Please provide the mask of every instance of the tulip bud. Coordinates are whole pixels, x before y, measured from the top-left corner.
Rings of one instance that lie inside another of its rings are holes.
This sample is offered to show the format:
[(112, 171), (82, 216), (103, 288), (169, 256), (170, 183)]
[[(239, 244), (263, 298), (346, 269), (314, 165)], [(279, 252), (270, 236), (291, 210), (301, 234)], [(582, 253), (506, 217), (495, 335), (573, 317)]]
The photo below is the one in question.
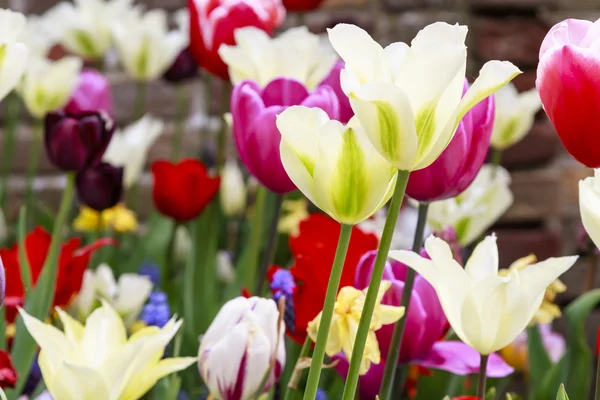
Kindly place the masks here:
[(173, 63), (163, 76), (164, 79), (169, 82), (176, 83), (192, 78), (198, 75), (198, 64), (188, 48), (184, 48), (175, 59)]
[(198, 362), (200, 373), (213, 395), (222, 400), (244, 400), (256, 398), (264, 376), (269, 371), (269, 375), (262, 389), (266, 393), (278, 379), (285, 364), (285, 344), (284, 337), (285, 327), (279, 315), (277, 306), (273, 300), (255, 297), (247, 298), (239, 297), (229, 301), (223, 306), (203, 337), (200, 344)]
[(75, 89), (68, 104), (64, 108), (65, 111), (72, 114), (78, 114), (90, 112), (98, 112), (103, 111), (113, 116), (113, 99), (110, 84), (104, 75), (97, 71), (92, 69), (88, 69), (81, 72), (78, 86)]
[(60, 111), (47, 114), (45, 121), (45, 145), (48, 158), (56, 167), (65, 171), (79, 171), (98, 163), (101, 159), (112, 137), (114, 130), (114, 124), (107, 114), (96, 112), (76, 115)]
[(80, 200), (89, 207), (97, 211), (102, 211), (113, 207), (120, 201), (123, 190), (123, 175), (124, 169), (121, 167), (115, 167), (107, 163), (99, 163), (93, 167), (78, 173), (76, 179), (77, 193)]
[(233, 216), (241, 214), (244, 210), (246, 199), (246, 190), (243, 178), (243, 174), (235, 161), (228, 161), (224, 167), (221, 176), (221, 187), (220, 200), (223, 211), (227, 216)]

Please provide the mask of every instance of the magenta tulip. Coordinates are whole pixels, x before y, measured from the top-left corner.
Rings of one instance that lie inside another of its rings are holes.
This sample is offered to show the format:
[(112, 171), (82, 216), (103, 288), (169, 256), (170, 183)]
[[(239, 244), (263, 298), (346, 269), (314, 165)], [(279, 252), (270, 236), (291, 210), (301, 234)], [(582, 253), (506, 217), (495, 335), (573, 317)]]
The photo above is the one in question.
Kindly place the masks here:
[[(427, 368), (444, 370), (459, 375), (478, 374), (481, 356), (474, 349), (459, 341), (442, 340), (448, 329), (449, 325), (435, 291), (431, 285), (418, 274), (415, 279), (410, 306), (406, 317), (406, 324), (398, 364), (414, 364)], [(385, 325), (376, 332), (380, 348), (382, 360), (379, 365), (373, 365), (367, 374), (361, 377), (359, 386), (362, 399), (375, 399), (383, 377), (385, 358), (389, 350), (394, 325)], [(385, 295), (381, 303), (399, 307), (408, 266), (389, 258), (385, 266), (383, 279), (391, 282), (392, 286)], [(354, 286), (359, 289), (367, 288), (370, 282), (377, 252), (371, 251), (363, 256), (357, 267)], [(487, 375), (491, 377), (505, 377), (514, 371), (498, 354), (492, 353), (489, 359)], [(343, 376), (347, 373), (348, 363), (341, 354), (335, 357), (340, 360), (337, 369)]]
[(340, 60), (334, 66), (327, 77), (322, 81), (321, 85), (328, 85), (334, 90), (339, 102), (339, 121), (345, 124), (354, 116), (354, 112), (351, 107), (349, 99), (342, 89), (340, 78), (341, 70), (345, 68), (345, 63)]
[[(451, 142), (434, 163), (425, 168), (411, 173), (405, 194), (414, 199), (423, 202), (430, 202), (452, 198), (464, 191), (473, 181), (481, 168), (486, 158), (490, 144), (495, 112), (493, 97), (490, 96), (475, 106), (463, 117)], [(463, 95), (468, 88), (468, 82), (465, 81)]]
[(310, 93), (303, 84), (293, 79), (279, 78), (272, 81), (262, 90), (254, 81), (244, 81), (236, 85), (233, 91), (231, 101), (231, 110), (233, 122), (233, 136), (241, 160), (253, 176), (262, 184), (273, 192), (280, 194), (290, 192), (296, 189), (283, 167), (280, 156), (280, 147), (281, 135), (276, 126), (276, 116), (289, 107), (295, 105), (321, 108), (333, 119), (337, 119), (339, 112), (338, 100), (333, 89), (325, 84)]
[(546, 36), (541, 46), (536, 85), (545, 111), (555, 128), (564, 146), (570, 154), (580, 162), (590, 168), (600, 168), (600, 121), (598, 117), (600, 113), (600, 55), (600, 19), (593, 23), (585, 20), (568, 19), (553, 26)]
[(89, 112), (95, 112), (104, 111), (113, 117), (113, 101), (111, 88), (109, 82), (103, 74), (95, 70), (88, 69), (81, 72), (80, 76), (80, 80), (78, 85), (72, 94), (69, 102), (65, 107), (65, 111), (72, 114), (77, 114)]

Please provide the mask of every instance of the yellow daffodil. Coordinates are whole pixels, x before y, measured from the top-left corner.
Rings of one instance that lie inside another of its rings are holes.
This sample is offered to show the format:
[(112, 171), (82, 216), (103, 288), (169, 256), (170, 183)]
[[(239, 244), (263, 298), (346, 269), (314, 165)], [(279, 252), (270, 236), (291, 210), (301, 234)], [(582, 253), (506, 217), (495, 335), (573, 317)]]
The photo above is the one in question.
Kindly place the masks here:
[(118, 204), (114, 207), (106, 210), (100, 213), (88, 207), (82, 207), (79, 214), (73, 222), (74, 229), (86, 232), (96, 232), (106, 228), (110, 228), (118, 233), (135, 232), (138, 228), (138, 223), (135, 213), (122, 204)]
[[(560, 309), (554, 302), (558, 294), (566, 291), (567, 287), (563, 282), (558, 279), (550, 284), (546, 290), (541, 306), (531, 321), (529, 325), (542, 324), (550, 324), (555, 318), (559, 318), (562, 314)], [(499, 273), (500, 276), (508, 276), (513, 271), (521, 271), (530, 265), (537, 262), (537, 258), (534, 253), (513, 262), (508, 269), (500, 270)]]
[(296, 200), (289, 199), (284, 201), (282, 205), (282, 215), (278, 224), (278, 232), (294, 236), (299, 233), (299, 226), (301, 222), (309, 217), (308, 208), (308, 202), (303, 198)]
[[(351, 357), (358, 327), (365, 301), (367, 290), (359, 290), (353, 287), (344, 287), (339, 292), (335, 305), (334, 312), (326, 348), (326, 355), (333, 356), (343, 351), (349, 360)], [(359, 374), (364, 375), (369, 369), (372, 363), (379, 364), (381, 360), (380, 355), (379, 345), (375, 332), (384, 325), (395, 323), (404, 315), (404, 307), (399, 307), (381, 304), (382, 298), (391, 285), (390, 281), (383, 281), (379, 290), (362, 361)], [(316, 341), (322, 313), (320, 313), (308, 325), (307, 332), (312, 340)]]
[(67, 400), (138, 400), (155, 385), (162, 377), (184, 369), (196, 362), (196, 357), (174, 358), (163, 359), (164, 349), (183, 323), (172, 318), (162, 329), (152, 326), (141, 329), (127, 339), (124, 323), (117, 313), (107, 302), (103, 301), (102, 306), (94, 311), (88, 318), (84, 326), (61, 310), (57, 308), (64, 332), (31, 316), (24, 309), (19, 310), (27, 329), (40, 347), (39, 364), (46, 387), (54, 399)]

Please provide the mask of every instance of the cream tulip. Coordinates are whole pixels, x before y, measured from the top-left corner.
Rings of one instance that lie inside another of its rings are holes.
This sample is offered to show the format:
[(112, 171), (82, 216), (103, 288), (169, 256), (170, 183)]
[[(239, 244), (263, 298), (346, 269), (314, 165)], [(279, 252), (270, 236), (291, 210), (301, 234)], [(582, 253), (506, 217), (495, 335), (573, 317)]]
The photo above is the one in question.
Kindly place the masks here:
[(427, 219), (428, 224), (436, 231), (440, 231), (449, 226), (453, 227), (461, 246), (468, 246), (476, 240), (506, 212), (513, 202), (513, 195), (510, 189), (510, 174), (504, 168), (484, 165), (471, 185), (462, 193), (454, 198), (436, 202), (430, 203)]
[(26, 69), (29, 51), (26, 45), (22, 42), (20, 38), (25, 30), (26, 24), (26, 19), (24, 15), (7, 9), (0, 9), (0, 101), (18, 84)]
[(498, 150), (503, 150), (515, 144), (524, 138), (530, 131), (534, 123), (535, 115), (540, 109), (542, 104), (539, 94), (535, 88), (519, 94), (514, 84), (510, 83), (496, 91), (494, 96), (495, 100), (495, 116), (491, 141), (491, 146)]
[(164, 122), (147, 114), (139, 120), (125, 128), (124, 130), (115, 132), (103, 157), (103, 161), (107, 162), (116, 166), (124, 166), (124, 185), (127, 189), (137, 182), (143, 171), (149, 149), (164, 131)]
[(553, 258), (529, 266), (521, 270), (512, 270), (508, 276), (499, 276), (498, 271), (498, 249), (496, 243), (496, 237), (492, 235), (480, 242), (467, 262), (464, 268), (454, 260), (450, 246), (441, 239), (431, 236), (425, 241), (425, 248), (431, 260), (412, 252), (403, 250), (390, 252), (389, 256), (407, 265), (418, 273), (434, 287), (445, 314), (452, 328), (459, 338), (483, 355), (488, 355), (503, 348), (512, 342), (527, 326), (540, 307), (547, 287), (576, 262), (577, 256)]
[(594, 177), (589, 177), (579, 182), (579, 204), (581, 217), (584, 228), (595, 245), (600, 248), (600, 169), (594, 169)]
[[(275, 384), (285, 365), (285, 327), (274, 300), (255, 297), (249, 298), (239, 297), (225, 303), (201, 339), (199, 351), (199, 370), (212, 395), (221, 400), (246, 400), (258, 398), (260, 389), (267, 391)], [(267, 372), (269, 374), (263, 387), (260, 386)]]
[(231, 80), (234, 85), (244, 80), (251, 80), (263, 87), (276, 78), (283, 77), (296, 79), (310, 90), (316, 88), (330, 72), (338, 58), (329, 45), (324, 45), (319, 36), (309, 32), (307, 27), (303, 26), (287, 30), (276, 38), (272, 38), (264, 31), (255, 27), (246, 27), (237, 29), (234, 33), (236, 45), (232, 46), (223, 44), (219, 49), (219, 54), (224, 62), (228, 65)]
[(81, 288), (79, 293), (73, 304), (77, 318), (81, 320), (85, 320), (89, 316), (96, 306), (100, 304), (100, 300), (105, 300), (111, 305), (122, 318), (126, 326), (131, 326), (137, 319), (152, 290), (152, 282), (148, 277), (135, 274), (127, 273), (121, 275), (117, 283), (111, 268), (106, 264), (101, 264), (95, 271), (89, 270), (85, 271)]
[(138, 81), (149, 81), (159, 78), (172, 64), (175, 59), (188, 43), (188, 38), (180, 30), (168, 31), (167, 16), (165, 10), (155, 9), (144, 13), (140, 6), (134, 8), (120, 18), (113, 28), (113, 35), (122, 65), (128, 74)]
[(282, 163), (290, 179), (311, 202), (342, 224), (356, 224), (368, 218), (380, 209), (391, 197), (397, 176), (397, 170), (379, 155), (368, 139), (358, 120), (353, 117), (345, 127), (339, 121), (331, 120), (322, 109), (293, 106), (281, 113), (277, 118), (277, 126), (282, 136), (280, 148)]
[(111, 29), (112, 25), (131, 9), (134, 0), (74, 0), (74, 3), (62, 2), (49, 11), (46, 15), (56, 30), (60, 43), (68, 50), (88, 60), (102, 60), (112, 44)]
[(246, 201), (246, 188), (242, 172), (236, 161), (232, 160), (226, 162), (221, 173), (220, 200), (222, 211), (228, 216), (232, 216), (241, 215), (245, 209)]
[(31, 57), (19, 88), (19, 92), (27, 108), (31, 115), (37, 118), (42, 118), (48, 113), (59, 109), (66, 105), (70, 98), (72, 93), (79, 82), (80, 73), (82, 66), (82, 60), (77, 57), (65, 57), (57, 61), (52, 61), (42, 57)]
[(52, 25), (52, 21), (48, 17), (44, 16), (28, 15), (27, 20), (26, 28), (22, 33), (19, 38), (28, 48), (32, 56), (41, 57), (46, 57), (51, 48), (57, 43), (59, 38)]
[(18, 309), (27, 329), (41, 349), (38, 361), (46, 387), (54, 399), (67, 400), (138, 400), (163, 377), (186, 368), (197, 360), (193, 357), (162, 359), (165, 348), (183, 323), (172, 318), (162, 329), (153, 326), (143, 328), (128, 338), (121, 318), (107, 302), (103, 301), (102, 306), (94, 311), (88, 318), (84, 326), (57, 307), (58, 314), (63, 326), (62, 331), (31, 316), (24, 309)]
[(483, 66), (478, 77), (463, 97), (466, 62), (466, 52), (465, 39), (468, 27), (438, 22), (426, 27), (417, 34), (410, 46), (401, 42), (391, 44), (384, 49), (363, 30), (353, 25), (339, 24), (329, 31), (329, 38), (334, 48), (347, 65), (341, 73), (342, 88), (348, 94), (352, 108), (370, 140), (381, 155), (400, 170), (414, 171), (427, 167), (434, 162), (450, 142), (461, 119), (476, 104), (493, 93), (521, 72), (510, 62), (490, 61)]

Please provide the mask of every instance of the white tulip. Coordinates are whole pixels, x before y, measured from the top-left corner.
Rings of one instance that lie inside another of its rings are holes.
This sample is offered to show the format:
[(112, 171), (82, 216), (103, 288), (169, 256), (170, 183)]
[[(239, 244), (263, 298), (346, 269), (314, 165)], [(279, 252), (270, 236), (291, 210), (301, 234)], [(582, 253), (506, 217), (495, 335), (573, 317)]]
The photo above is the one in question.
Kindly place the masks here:
[(153, 326), (143, 328), (128, 338), (122, 320), (112, 307), (105, 301), (87, 318), (85, 327), (59, 308), (56, 309), (63, 327), (62, 331), (31, 316), (24, 309), (18, 309), (27, 329), (41, 349), (39, 355), (39, 364), (46, 387), (55, 400), (138, 400), (147, 392), (163, 377), (186, 368), (196, 361), (195, 357), (173, 358), (161, 358), (167, 345), (183, 323), (172, 318), (162, 329)]
[(102, 60), (112, 44), (111, 29), (113, 24), (124, 16), (132, 6), (134, 0), (74, 0), (74, 3), (62, 2), (46, 13), (47, 17), (52, 23), (61, 44), (68, 50), (86, 59), (93, 60)]
[(497, 91), (495, 95), (495, 116), (491, 141), (491, 146), (496, 149), (503, 150), (515, 144), (524, 138), (530, 131), (534, 123), (535, 115), (540, 109), (542, 105), (540, 97), (535, 88), (519, 94), (515, 86), (511, 82)]
[(346, 126), (335, 120), (331, 120), (322, 109), (293, 106), (282, 112), (277, 118), (277, 126), (282, 136), (280, 150), (282, 163), (290, 179), (310, 201), (337, 221), (344, 224), (356, 224), (368, 218), (380, 209), (390, 199), (397, 177), (397, 170), (379, 155), (368, 139), (363, 129), (356, 118), (352, 118)]
[(285, 328), (282, 318), (280, 318), (277, 306), (273, 300), (255, 297), (249, 298), (239, 297), (225, 303), (201, 339), (199, 351), (199, 370), (212, 395), (222, 400), (244, 400), (257, 398), (264, 375), (272, 368), (263, 390), (268, 391), (277, 380), (285, 364), (285, 343), (284, 336)]
[(115, 132), (103, 157), (103, 160), (114, 165), (124, 167), (124, 185), (127, 189), (137, 182), (143, 171), (149, 149), (157, 139), (164, 132), (164, 122), (147, 114), (139, 120), (122, 130)]
[(235, 270), (233, 265), (231, 253), (227, 251), (222, 250), (217, 252), (217, 275), (220, 280), (225, 283), (232, 283), (235, 279), (236, 275)]
[(85, 271), (81, 289), (74, 303), (74, 306), (77, 317), (81, 320), (85, 320), (102, 300), (106, 301), (114, 307), (117, 312), (123, 319), (126, 325), (129, 326), (135, 322), (139, 315), (151, 292), (153, 286), (151, 281), (148, 277), (135, 274), (122, 274), (117, 282), (110, 267), (106, 264), (101, 264), (95, 271), (89, 270)]
[(544, 294), (548, 286), (575, 263), (577, 256), (553, 258), (529, 266), (521, 270), (513, 270), (505, 277), (498, 275), (498, 251), (494, 235), (485, 238), (476, 248), (464, 268), (454, 260), (450, 246), (441, 239), (431, 236), (425, 241), (425, 248), (431, 260), (412, 252), (403, 250), (390, 252), (389, 256), (409, 266), (422, 276), (434, 287), (448, 321), (458, 337), (481, 354), (488, 355), (503, 348), (512, 342), (527, 326), (539, 308), (544, 298)]
[(81, 69), (83, 64), (81, 59), (77, 57), (65, 57), (56, 61), (52, 61), (42, 57), (31, 57), (19, 88), (19, 92), (27, 108), (31, 115), (37, 118), (43, 118), (47, 113), (55, 111), (66, 105), (79, 82)]
[(230, 160), (225, 163), (221, 175), (220, 198), (221, 206), (225, 215), (230, 216), (240, 215), (244, 211), (246, 202), (246, 193), (247, 193), (242, 172), (236, 161)]
[(189, 43), (190, 21), (189, 8), (185, 7), (174, 12), (173, 17), (179, 31), (187, 37)]
[(585, 229), (589, 236), (596, 246), (600, 248), (600, 169), (594, 169), (594, 177), (589, 177), (579, 182), (579, 203), (582, 222)]
[(434, 230), (439, 231), (450, 225), (455, 231), (459, 242), (462, 246), (467, 246), (476, 240), (505, 213), (512, 204), (514, 199), (510, 187), (511, 180), (510, 175), (504, 168), (490, 165), (484, 165), (473, 182), (466, 190), (456, 197), (442, 201), (432, 202), (429, 207), (427, 221)]
[(21, 34), (20, 39), (28, 48), (31, 55), (38, 57), (46, 57), (51, 48), (57, 43), (59, 38), (55, 31), (51, 21), (48, 17), (44, 16), (28, 15), (27, 20), (26, 28)]
[(261, 86), (265, 86), (275, 78), (283, 77), (296, 79), (311, 90), (318, 86), (321, 82), (330, 72), (337, 60), (337, 56), (330, 46), (323, 44), (319, 36), (311, 33), (305, 26), (288, 29), (276, 38), (272, 38), (262, 30), (255, 27), (247, 27), (236, 29), (234, 33), (236, 45), (221, 45), (218, 52), (224, 62), (228, 65), (232, 83), (236, 84), (246, 79), (254, 81)]
[(461, 119), (472, 107), (504, 85), (521, 72), (510, 62), (490, 61), (483, 66), (478, 77), (463, 97), (467, 53), (465, 43), (467, 27), (438, 22), (426, 27), (417, 34), (410, 46), (401, 42), (391, 44), (384, 49), (363, 30), (353, 25), (339, 24), (329, 31), (329, 38), (334, 48), (346, 63), (346, 67), (341, 73), (342, 88), (349, 96), (352, 108), (371, 141), (380, 154), (400, 170), (410, 171), (425, 168), (434, 162), (450, 142)]
[(113, 35), (122, 65), (128, 74), (139, 81), (147, 81), (156, 79), (166, 72), (175, 59), (188, 43), (187, 35), (178, 30), (168, 31), (167, 16), (164, 10), (155, 9), (144, 13), (141, 7), (136, 7), (119, 19), (113, 28)]
[(182, 226), (177, 227), (174, 246), (174, 254), (177, 261), (183, 262), (186, 260), (191, 251), (192, 247), (192, 240), (187, 228), (183, 224)]
[(26, 69), (29, 52), (28, 48), (20, 39), (26, 27), (26, 19), (24, 15), (19, 13), (4, 9), (0, 9), (0, 100), (2, 100), (19, 82)]

